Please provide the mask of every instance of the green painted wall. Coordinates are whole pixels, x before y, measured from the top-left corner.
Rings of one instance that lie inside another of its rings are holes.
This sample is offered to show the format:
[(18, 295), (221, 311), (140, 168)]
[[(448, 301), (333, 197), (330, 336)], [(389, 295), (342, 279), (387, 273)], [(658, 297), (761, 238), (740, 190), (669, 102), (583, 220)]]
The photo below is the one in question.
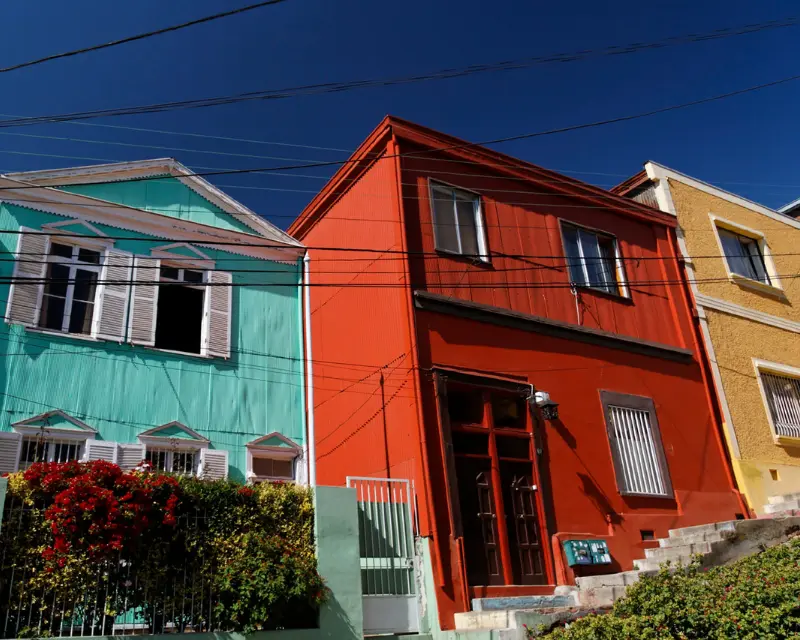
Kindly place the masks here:
[(181, 183), (178, 179), (171, 176), (164, 176), (154, 179), (105, 183), (73, 185), (58, 187), (63, 190), (150, 211), (168, 216), (192, 221), (198, 223), (253, 234), (251, 229), (234, 218)]
[[(230, 451), (231, 477), (244, 480), (246, 442), (276, 430), (303, 446), (304, 442), (304, 419), (301, 306), (299, 286), (300, 265), (287, 265), (244, 257), (222, 251), (202, 249), (216, 261), (216, 268), (233, 272), (233, 286), (231, 360), (211, 359), (165, 353), (143, 347), (49, 335), (0, 322), (0, 430), (10, 430), (10, 424), (58, 408), (99, 430), (101, 439), (136, 443), (138, 433), (176, 419), (210, 440), (212, 447)], [(0, 207), (0, 229), (16, 230), (21, 226), (36, 228), (65, 218), (3, 203)], [(165, 243), (165, 238), (140, 241), (143, 235), (101, 225), (95, 225), (109, 236), (126, 238), (115, 243), (116, 248), (142, 254)], [(17, 234), (0, 234), (0, 278), (11, 278)], [(9, 284), (0, 284), (0, 308), (6, 309)]]

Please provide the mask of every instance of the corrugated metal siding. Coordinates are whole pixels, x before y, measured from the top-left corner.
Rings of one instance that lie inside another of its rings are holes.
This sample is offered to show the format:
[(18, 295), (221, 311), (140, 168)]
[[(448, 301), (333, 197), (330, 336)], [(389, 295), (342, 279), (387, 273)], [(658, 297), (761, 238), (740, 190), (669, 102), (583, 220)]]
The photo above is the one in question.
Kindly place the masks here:
[[(408, 289), (404, 285), (404, 258), (401, 254), (314, 250), (314, 246), (363, 248), (398, 251), (402, 248), (401, 224), (395, 204), (395, 167), (392, 158), (378, 161), (354, 182), (348, 183), (345, 191), (317, 225), (300, 240), (311, 247), (311, 297), (318, 467), (318, 481), (322, 484), (343, 484), (347, 475), (372, 475), (414, 479), (419, 448), (407, 306)], [(383, 371), (385, 381), (382, 395), (380, 381), (380, 365), (388, 365)]]
[[(234, 272), (234, 282), (233, 295), (232, 359), (210, 360), (106, 342), (95, 342), (24, 331), (21, 327), (0, 323), (0, 388), (4, 394), (0, 399), (0, 430), (8, 430), (10, 423), (58, 408), (98, 429), (103, 439), (122, 442), (136, 442), (139, 432), (177, 419), (212, 441), (213, 447), (230, 450), (231, 476), (243, 481), (245, 465), (245, 442), (275, 430), (303, 445), (304, 440), (303, 373), (299, 295), (297, 267), (235, 256), (221, 251), (208, 250), (220, 270), (251, 270), (251, 273)], [(16, 229), (21, 225), (35, 228), (64, 218), (7, 205), (0, 206), (0, 229)], [(163, 239), (150, 242), (120, 240), (114, 245), (123, 250), (145, 253), (152, 247), (165, 244)], [(0, 245), (5, 252), (15, 251), (16, 234), (1, 234)], [(133, 233), (96, 225), (110, 236), (138, 237)], [(11, 277), (13, 262), (0, 262), (0, 277)], [(8, 285), (4, 283), (0, 297), (4, 308), (8, 295)], [(257, 273), (265, 268), (275, 273)]]
[[(420, 239), (410, 248), (425, 252), (425, 258), (418, 258), (421, 284), (431, 291), (479, 303), (508, 308), (521, 313), (536, 315), (679, 346), (685, 344), (670, 299), (680, 293), (677, 287), (664, 284), (663, 264), (671, 254), (663, 228), (595, 205), (583, 205), (579, 199), (557, 195), (545, 185), (493, 175), (491, 167), (457, 162), (405, 157), (402, 162), (403, 182), (406, 186), (404, 203), (409, 221), (416, 221), (410, 237)], [(579, 290), (578, 311), (575, 297), (570, 290), (560, 230), (560, 219), (613, 234), (619, 242), (627, 280), (631, 283), (632, 297), (630, 301), (583, 289)], [(492, 265), (476, 264), (459, 257), (436, 254), (428, 189), (428, 178), (433, 178), (480, 194)], [(408, 145), (400, 148), (407, 154), (419, 153), (419, 149)]]

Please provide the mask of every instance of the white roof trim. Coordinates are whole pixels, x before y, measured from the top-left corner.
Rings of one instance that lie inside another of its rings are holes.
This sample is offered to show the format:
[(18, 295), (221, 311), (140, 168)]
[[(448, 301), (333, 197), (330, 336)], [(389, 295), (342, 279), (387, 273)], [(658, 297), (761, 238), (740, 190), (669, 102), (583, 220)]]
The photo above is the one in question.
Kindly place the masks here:
[(109, 237), (105, 233), (95, 227), (95, 226), (84, 220), (76, 219), (53, 223), (49, 223), (42, 225), (42, 229), (57, 229), (68, 232), (72, 232), (65, 227), (77, 225), (81, 226), (93, 233), (102, 238)]
[(155, 247), (151, 249), (151, 252), (155, 252), (168, 253), (172, 250), (179, 248), (184, 248), (190, 251), (203, 260), (212, 260), (209, 256), (188, 243), (182, 242), (180, 243), (176, 243)]
[(139, 434), (138, 438), (155, 438), (161, 440), (168, 440), (175, 439), (175, 436), (163, 435), (159, 435), (159, 431), (169, 427), (176, 427), (192, 438), (189, 442), (210, 442), (209, 438), (206, 438), (184, 424), (178, 421), (172, 421), (149, 429)]
[(161, 158), (150, 160), (84, 166), (61, 169), (4, 174), (9, 178), (46, 186), (70, 184), (89, 184), (101, 182), (114, 182), (160, 175), (171, 175), (202, 197), (218, 207), (255, 232), (262, 236), (281, 243), (298, 247), (302, 244), (254, 212), (172, 158)]
[(56, 409), (39, 414), (35, 416), (12, 423), (11, 427), (15, 429), (30, 429), (39, 430), (43, 429), (48, 430), (75, 432), (72, 430), (67, 430), (62, 428), (37, 425), (32, 424), (32, 423), (49, 419), (52, 416), (57, 416), (69, 422), (74, 425), (80, 430), (79, 433), (90, 434), (96, 434), (97, 430), (80, 420), (71, 416), (62, 410)]
[[(657, 181), (671, 179), (683, 183), (696, 189), (750, 210), (792, 227), (800, 229), (800, 221), (757, 203), (686, 175), (649, 160), (645, 165), (645, 170), (649, 179)], [(669, 213), (675, 216), (675, 211), (665, 211)]]
[[(158, 238), (189, 242), (203, 247), (251, 257), (285, 263), (293, 263), (305, 253), (302, 245), (288, 245), (281, 243), (269, 244), (269, 240), (260, 241), (258, 246), (252, 246), (253, 241), (259, 239), (249, 234), (166, 216), (119, 204), (109, 207), (107, 201), (48, 187), (15, 189), (15, 187), (30, 187), (32, 184), (0, 176), (0, 201), (73, 219), (89, 221), (122, 229), (135, 231)], [(240, 243), (219, 245), (208, 244), (209, 241)]]

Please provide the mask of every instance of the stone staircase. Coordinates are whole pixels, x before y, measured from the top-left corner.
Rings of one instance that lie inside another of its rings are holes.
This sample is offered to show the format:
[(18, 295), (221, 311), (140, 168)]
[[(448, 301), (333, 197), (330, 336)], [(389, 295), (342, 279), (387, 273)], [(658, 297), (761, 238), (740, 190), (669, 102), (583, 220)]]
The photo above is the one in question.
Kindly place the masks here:
[(552, 595), (521, 597), (475, 599), (472, 604), (472, 611), (455, 615), (455, 622), (459, 638), (510, 640), (521, 640), (526, 637), (525, 627), (532, 629), (578, 618), (590, 612), (606, 610), (643, 576), (656, 574), (666, 561), (672, 566), (689, 564), (695, 556), (701, 556), (701, 564), (708, 567), (723, 565), (787, 540), (800, 532), (800, 493), (771, 497), (759, 519), (727, 521), (670, 530), (668, 537), (658, 540), (659, 546), (645, 550), (645, 558), (634, 561), (634, 569), (619, 573), (575, 578), (578, 586), (558, 586)]

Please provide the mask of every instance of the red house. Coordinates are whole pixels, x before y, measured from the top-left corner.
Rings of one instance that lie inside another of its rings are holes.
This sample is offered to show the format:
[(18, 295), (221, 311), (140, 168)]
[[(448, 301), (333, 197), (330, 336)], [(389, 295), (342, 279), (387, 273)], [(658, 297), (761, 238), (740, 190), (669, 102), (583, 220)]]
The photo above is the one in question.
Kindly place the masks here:
[(393, 117), (386, 117), (288, 229), (310, 249), (317, 474), (319, 484), (343, 484), (347, 476), (409, 478), (415, 486), (420, 535), (429, 540), (441, 627), (453, 628), (453, 613), (469, 610), (471, 598), (552, 593), (556, 585), (573, 583), (575, 573), (567, 565), (562, 543), (573, 538), (606, 540), (612, 561), (601, 572), (625, 570), (671, 528), (747, 516), (722, 446), (718, 413), (709, 388), (686, 282), (678, 260), (674, 219), (648, 207), (559, 174)]

